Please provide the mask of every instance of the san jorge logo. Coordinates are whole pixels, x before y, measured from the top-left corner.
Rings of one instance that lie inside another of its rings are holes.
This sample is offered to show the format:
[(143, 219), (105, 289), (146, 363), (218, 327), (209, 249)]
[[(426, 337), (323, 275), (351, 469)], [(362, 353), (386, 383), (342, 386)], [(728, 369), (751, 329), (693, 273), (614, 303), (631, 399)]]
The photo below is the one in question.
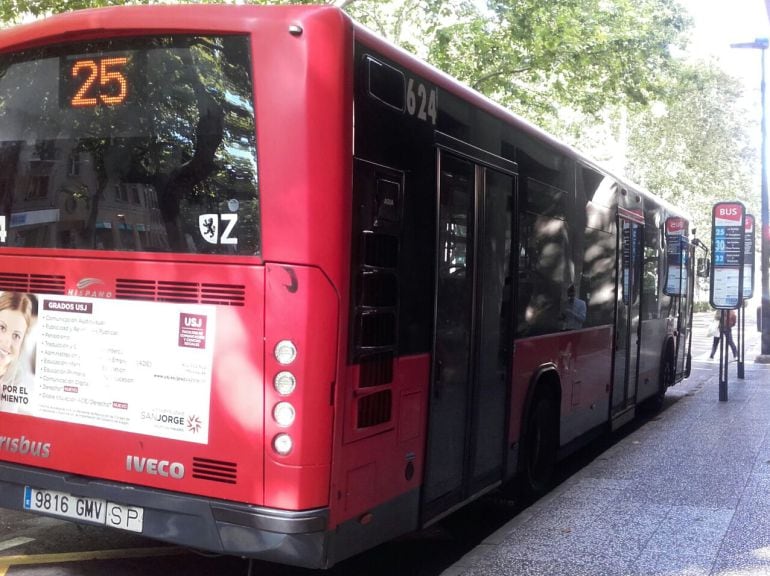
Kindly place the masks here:
[(191, 415), (187, 417), (186, 427), (188, 431), (194, 433), (192, 434), (196, 434), (202, 429), (202, 424), (201, 419), (195, 415)]

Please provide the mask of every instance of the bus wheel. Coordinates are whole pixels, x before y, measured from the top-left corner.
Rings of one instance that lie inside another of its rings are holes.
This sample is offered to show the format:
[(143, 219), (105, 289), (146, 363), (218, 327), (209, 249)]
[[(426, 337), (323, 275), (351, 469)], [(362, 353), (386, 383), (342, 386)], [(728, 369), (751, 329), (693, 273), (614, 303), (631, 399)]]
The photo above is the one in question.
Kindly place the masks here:
[(522, 453), (521, 482), (523, 491), (530, 495), (541, 495), (549, 489), (555, 466), (558, 441), (558, 425), (554, 417), (555, 411), (554, 401), (551, 394), (542, 391), (535, 398), (528, 414), (522, 442)]

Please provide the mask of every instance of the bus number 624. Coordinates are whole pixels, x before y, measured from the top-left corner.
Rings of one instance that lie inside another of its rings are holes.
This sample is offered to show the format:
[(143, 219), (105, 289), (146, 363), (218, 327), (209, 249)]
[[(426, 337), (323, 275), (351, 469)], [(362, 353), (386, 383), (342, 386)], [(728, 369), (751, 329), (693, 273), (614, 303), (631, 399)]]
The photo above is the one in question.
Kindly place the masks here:
[(407, 112), (412, 116), (416, 116), (419, 120), (426, 121), (430, 118), (432, 124), (435, 125), (437, 118), (437, 92), (436, 88), (431, 88), (420, 82), (416, 83), (414, 79), (410, 78), (408, 82), (406, 102)]

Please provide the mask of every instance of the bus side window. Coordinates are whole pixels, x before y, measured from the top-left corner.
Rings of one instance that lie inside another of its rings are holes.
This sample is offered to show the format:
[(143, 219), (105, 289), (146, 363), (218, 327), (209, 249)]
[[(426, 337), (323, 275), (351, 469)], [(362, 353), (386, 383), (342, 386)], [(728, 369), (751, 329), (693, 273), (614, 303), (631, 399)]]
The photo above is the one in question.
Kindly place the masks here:
[(560, 321), (565, 268), (566, 223), (561, 220), (524, 212), (520, 217), (520, 228), (532, 232), (521, 238), (519, 261), (528, 263), (527, 269), (520, 269), (517, 305), (517, 336), (531, 336), (559, 331), (561, 327)]
[(645, 204), (645, 216), (642, 277), (641, 289), (642, 293), (641, 311), (643, 319), (656, 319), (661, 317), (661, 308), (662, 284), (663, 280), (659, 274), (663, 263), (661, 260), (664, 255), (663, 238), (664, 231), (662, 227), (660, 211), (653, 203)]
[(615, 279), (614, 275), (615, 257), (615, 213), (610, 207), (614, 203), (615, 187), (613, 179), (588, 166), (580, 166), (577, 172), (578, 177), (576, 187), (576, 207), (574, 213), (573, 246), (574, 279), (580, 279), (580, 297), (587, 302), (587, 313), (584, 327), (590, 327), (611, 324), (614, 318), (615, 300)]

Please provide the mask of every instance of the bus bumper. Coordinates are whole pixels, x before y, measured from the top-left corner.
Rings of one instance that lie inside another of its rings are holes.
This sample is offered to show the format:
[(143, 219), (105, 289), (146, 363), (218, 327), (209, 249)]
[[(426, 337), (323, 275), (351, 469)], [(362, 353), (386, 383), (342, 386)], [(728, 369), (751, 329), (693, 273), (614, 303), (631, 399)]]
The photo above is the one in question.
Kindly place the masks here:
[[(26, 486), (143, 508), (143, 536), (179, 545), (217, 553), (256, 558), (262, 560), (310, 568), (326, 567), (328, 549), (328, 508), (296, 512), (259, 507), (88, 478), (42, 469), (0, 462), (0, 508), (24, 511), (24, 495)], [(92, 525), (96, 523), (68, 518), (62, 519)]]

